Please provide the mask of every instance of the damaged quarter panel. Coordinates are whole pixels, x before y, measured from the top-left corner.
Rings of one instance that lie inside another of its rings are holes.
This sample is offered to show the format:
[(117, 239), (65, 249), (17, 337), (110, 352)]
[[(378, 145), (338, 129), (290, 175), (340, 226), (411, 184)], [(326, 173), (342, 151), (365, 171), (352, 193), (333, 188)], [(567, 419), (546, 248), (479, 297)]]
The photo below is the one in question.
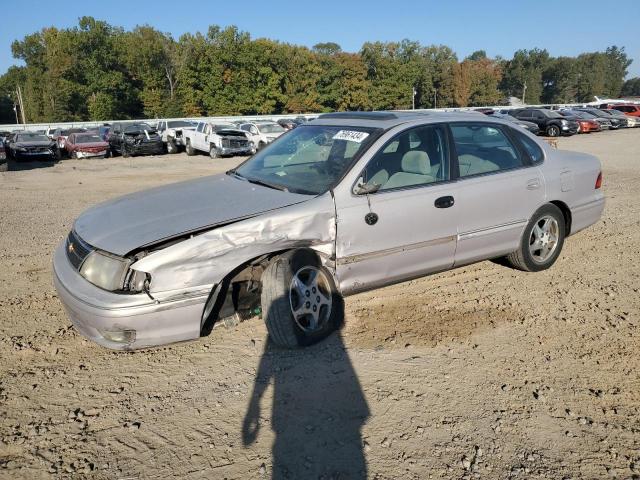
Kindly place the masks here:
[(209, 289), (220, 281), (235, 268), (250, 260), (265, 254), (300, 247), (312, 247), (326, 257), (334, 258), (335, 224), (335, 210), (333, 200), (329, 192), (301, 203), (283, 208), (211, 230), (150, 254), (132, 265), (133, 269), (149, 273), (153, 279), (151, 283), (151, 294), (188, 291)]

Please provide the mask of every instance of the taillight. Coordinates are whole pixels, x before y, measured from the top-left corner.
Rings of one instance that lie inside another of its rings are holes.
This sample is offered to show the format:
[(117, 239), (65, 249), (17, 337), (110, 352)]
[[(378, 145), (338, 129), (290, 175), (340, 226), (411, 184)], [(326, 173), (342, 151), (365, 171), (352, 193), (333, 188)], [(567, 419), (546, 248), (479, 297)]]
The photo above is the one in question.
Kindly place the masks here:
[(595, 185), (595, 189), (600, 189), (602, 185), (602, 172), (599, 172)]

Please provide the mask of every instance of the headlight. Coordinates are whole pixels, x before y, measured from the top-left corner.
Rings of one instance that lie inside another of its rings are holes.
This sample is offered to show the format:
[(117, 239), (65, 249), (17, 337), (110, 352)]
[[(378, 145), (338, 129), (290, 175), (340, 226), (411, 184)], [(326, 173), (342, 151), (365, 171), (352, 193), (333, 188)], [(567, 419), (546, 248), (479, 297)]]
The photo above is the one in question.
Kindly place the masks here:
[(86, 280), (99, 287), (109, 291), (117, 291), (123, 288), (125, 277), (127, 273), (130, 262), (129, 260), (114, 256), (94, 249), (87, 257), (81, 266), (80, 273)]
[(568, 121), (564, 119), (562, 119), (561, 122), (562, 125), (568, 125)]
[(20, 152), (25, 152), (28, 150), (24, 147), (17, 147), (16, 150)]

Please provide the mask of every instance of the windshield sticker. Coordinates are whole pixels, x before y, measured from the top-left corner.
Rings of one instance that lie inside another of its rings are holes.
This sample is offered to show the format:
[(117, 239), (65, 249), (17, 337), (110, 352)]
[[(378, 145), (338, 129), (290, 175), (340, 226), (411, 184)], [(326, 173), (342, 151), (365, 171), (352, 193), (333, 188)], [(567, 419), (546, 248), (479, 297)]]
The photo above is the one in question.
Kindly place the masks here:
[(333, 136), (333, 140), (342, 140), (355, 142), (360, 143), (366, 139), (370, 134), (366, 132), (357, 131), (341, 130)]

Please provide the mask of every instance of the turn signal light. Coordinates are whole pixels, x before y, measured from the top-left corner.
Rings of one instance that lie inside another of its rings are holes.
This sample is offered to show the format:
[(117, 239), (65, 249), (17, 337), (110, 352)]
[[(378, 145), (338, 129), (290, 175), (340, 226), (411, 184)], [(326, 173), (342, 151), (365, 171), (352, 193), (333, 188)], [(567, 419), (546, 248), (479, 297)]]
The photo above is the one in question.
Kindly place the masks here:
[(602, 172), (599, 172), (595, 185), (595, 189), (600, 189), (602, 185)]

